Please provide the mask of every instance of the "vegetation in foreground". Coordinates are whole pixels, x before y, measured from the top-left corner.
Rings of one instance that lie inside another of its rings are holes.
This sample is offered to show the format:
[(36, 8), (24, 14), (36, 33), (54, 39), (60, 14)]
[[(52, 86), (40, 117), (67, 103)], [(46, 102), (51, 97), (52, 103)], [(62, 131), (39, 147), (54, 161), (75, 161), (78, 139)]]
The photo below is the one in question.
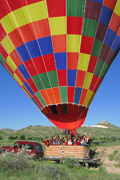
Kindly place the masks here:
[[(120, 179), (120, 175), (116, 175), (108, 174), (102, 166), (98, 168), (92, 168), (88, 169), (84, 167), (80, 167), (76, 165), (74, 166), (73, 167), (73, 163), (68, 160), (63, 163), (65, 164), (56, 164), (55, 162), (47, 161), (37, 161), (29, 160), (27, 156), (22, 154), (18, 155), (18, 157), (14, 156), (14, 154), (7, 154), (7, 155), (3, 157), (0, 154), (0, 179), (3, 180), (78, 180), (76, 179), (83, 180), (118, 180)], [(6, 132), (0, 131), (0, 146), (7, 145), (12, 145), (15, 141), (20, 140), (25, 140), (36, 141), (40, 143), (41, 143), (40, 139), (45, 137), (46, 136), (50, 137), (51, 132), (47, 130), (50, 128), (48, 127), (34, 126), (30, 126), (30, 127), (22, 129), (22, 130)], [(88, 135), (90, 131), (94, 137), (94, 139), (91, 144), (93, 148), (99, 148), (99, 146), (111, 146), (120, 145), (120, 128), (112, 125), (107, 123), (108, 129), (97, 128), (83, 127), (79, 129), (78, 133), (82, 134), (87, 131)], [(114, 151), (109, 157), (111, 161), (116, 159), (117, 158), (118, 160), (119, 153), (118, 151)], [(58, 132), (56, 133), (61, 134), (54, 126), (53, 128), (53, 132)], [(114, 166), (120, 168), (120, 164), (119, 162)]]
[(0, 179), (5, 180), (75, 180), (79, 179), (86, 180), (112, 180), (119, 180), (120, 177), (117, 175), (110, 175), (105, 172), (103, 168), (99, 168), (99, 170), (90, 170), (86, 169), (83, 167), (77, 168), (73, 168), (71, 169), (64, 165), (58, 165), (48, 162), (40, 162), (39, 164), (37, 163), (30, 163), (34, 165), (31, 169), (31, 167), (28, 167), (23, 170), (5, 169), (7, 168), (3, 167), (0, 170)]
[(68, 160), (62, 163), (64, 164), (56, 164), (55, 162), (49, 161), (34, 161), (29, 159), (24, 150), (17, 154), (11, 153), (5, 153), (4, 156), (0, 155), (0, 179), (5, 180), (78, 180), (76, 179), (83, 180), (119, 180), (120, 176), (116, 175), (111, 175), (107, 174), (103, 168), (103, 167), (89, 169), (84, 167), (80, 167), (75, 163), (73, 166), (73, 161), (66, 159)]

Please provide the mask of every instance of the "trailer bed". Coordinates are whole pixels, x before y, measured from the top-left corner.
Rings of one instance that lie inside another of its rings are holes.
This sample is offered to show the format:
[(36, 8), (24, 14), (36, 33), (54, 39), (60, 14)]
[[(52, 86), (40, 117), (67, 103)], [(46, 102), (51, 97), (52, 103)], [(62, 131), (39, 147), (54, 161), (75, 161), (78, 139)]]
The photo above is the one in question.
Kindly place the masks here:
[(80, 165), (84, 165), (88, 167), (91, 165), (96, 166), (102, 163), (100, 158), (91, 158), (90, 155), (90, 148), (87, 146), (82, 146), (78, 145), (80, 146), (74, 145), (50, 145), (48, 148), (46, 145), (46, 149), (45, 154), (43, 159), (46, 160), (56, 161), (61, 163), (63, 162), (65, 158), (72, 158), (77, 161), (78, 164)]
[(70, 156), (70, 157), (74, 156), (76, 158), (89, 158), (89, 154), (90, 150), (88, 146), (78, 145), (51, 145), (48, 147), (47, 145), (45, 148), (45, 156), (48, 156), (53, 157), (51, 156), (57, 157), (61, 157), (61, 158)]

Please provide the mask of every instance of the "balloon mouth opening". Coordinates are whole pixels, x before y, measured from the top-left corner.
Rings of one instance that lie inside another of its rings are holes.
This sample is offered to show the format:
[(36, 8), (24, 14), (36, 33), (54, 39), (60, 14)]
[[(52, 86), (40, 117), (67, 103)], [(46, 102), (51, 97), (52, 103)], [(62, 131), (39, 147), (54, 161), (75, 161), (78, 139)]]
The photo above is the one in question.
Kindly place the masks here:
[(67, 129), (71, 130), (79, 128), (84, 122), (87, 114), (88, 108), (84, 106), (75, 104), (68, 104), (64, 103), (64, 104), (55, 105), (51, 105), (44, 107), (41, 111), (53, 124), (62, 129)]

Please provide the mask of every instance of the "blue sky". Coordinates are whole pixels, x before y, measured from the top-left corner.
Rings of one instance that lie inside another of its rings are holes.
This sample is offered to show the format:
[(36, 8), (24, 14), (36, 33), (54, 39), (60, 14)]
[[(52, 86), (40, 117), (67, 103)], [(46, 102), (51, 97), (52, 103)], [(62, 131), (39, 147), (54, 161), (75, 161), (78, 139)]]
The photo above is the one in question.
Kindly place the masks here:
[[(10, 128), (15, 130), (23, 128), (32, 125), (50, 126), (52, 125), (48, 119), (42, 114), (30, 99), (18, 85), (8, 73), (2, 66), (0, 63), (0, 129), (5, 128)], [(120, 52), (112, 64), (109, 70), (95, 96), (91, 105), (90, 106), (86, 120), (84, 124), (85, 125), (90, 125), (90, 126), (98, 123), (103, 120), (107, 121), (118, 126), (120, 126)]]

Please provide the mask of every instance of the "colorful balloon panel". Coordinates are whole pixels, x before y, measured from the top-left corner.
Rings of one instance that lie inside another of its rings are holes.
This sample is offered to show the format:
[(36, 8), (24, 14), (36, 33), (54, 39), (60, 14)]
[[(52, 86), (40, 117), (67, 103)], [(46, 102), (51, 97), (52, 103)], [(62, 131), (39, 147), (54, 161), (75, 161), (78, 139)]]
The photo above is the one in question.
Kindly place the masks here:
[(97, 90), (110, 66), (120, 49), (120, 0), (49, 0), (1, 0), (0, 13), (0, 62), (6, 69), (37, 106), (45, 116), (57, 126), (63, 129), (74, 129), (78, 128), (83, 124), (87, 114), (88, 109)]

